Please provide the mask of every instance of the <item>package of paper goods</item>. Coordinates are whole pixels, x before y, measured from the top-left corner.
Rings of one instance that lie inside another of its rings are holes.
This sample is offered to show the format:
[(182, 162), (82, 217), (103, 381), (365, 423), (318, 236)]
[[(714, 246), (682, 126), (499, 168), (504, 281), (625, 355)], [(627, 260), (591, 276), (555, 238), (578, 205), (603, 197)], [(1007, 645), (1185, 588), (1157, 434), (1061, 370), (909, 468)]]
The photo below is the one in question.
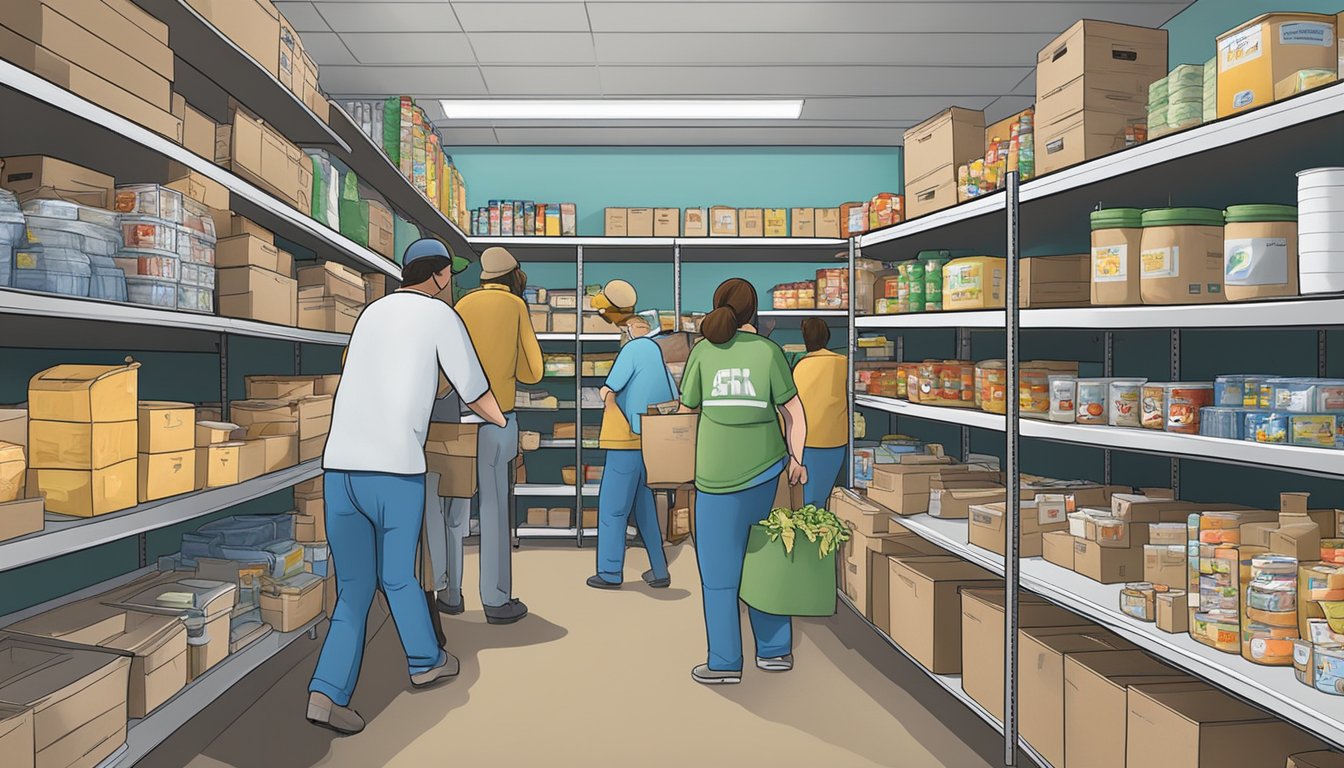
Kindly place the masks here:
[(7, 627), (8, 631), (133, 654), (130, 669), (128, 713), (131, 718), (142, 718), (173, 696), (186, 685), (188, 672), (187, 628), (177, 617), (135, 611), (103, 605), (97, 597), (59, 607)]
[(790, 616), (830, 616), (835, 613), (837, 589), (836, 552), (841, 541), (848, 536), (846, 526), (830, 513), (814, 508), (800, 509), (777, 508), (771, 512), (766, 525), (753, 525), (749, 534), (739, 594), (746, 604), (765, 613)]
[(105, 605), (150, 614), (173, 617), (182, 622), (187, 632), (188, 660), (188, 680), (194, 680), (227, 658), (230, 646), (230, 618), (237, 601), (238, 584), (186, 577), (180, 573), (171, 572), (151, 575), (105, 594), (98, 599)]

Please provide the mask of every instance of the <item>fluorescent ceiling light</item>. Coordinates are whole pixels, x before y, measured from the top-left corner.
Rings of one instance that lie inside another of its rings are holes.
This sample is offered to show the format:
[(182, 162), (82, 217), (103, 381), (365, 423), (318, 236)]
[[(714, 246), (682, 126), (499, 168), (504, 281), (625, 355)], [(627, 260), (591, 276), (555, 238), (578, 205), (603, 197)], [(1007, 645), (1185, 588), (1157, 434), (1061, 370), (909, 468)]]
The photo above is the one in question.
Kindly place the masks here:
[(485, 99), (481, 100), (442, 100), (441, 105), (448, 119), (495, 120), (727, 120), (778, 120), (799, 119), (804, 100), (506, 100)]

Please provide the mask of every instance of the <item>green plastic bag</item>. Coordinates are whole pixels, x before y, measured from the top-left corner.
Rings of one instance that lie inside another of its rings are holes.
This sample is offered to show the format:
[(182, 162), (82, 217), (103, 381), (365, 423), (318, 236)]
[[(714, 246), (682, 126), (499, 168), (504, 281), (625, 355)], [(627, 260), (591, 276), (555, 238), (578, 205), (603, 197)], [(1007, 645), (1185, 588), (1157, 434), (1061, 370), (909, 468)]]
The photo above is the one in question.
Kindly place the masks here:
[(400, 146), (401, 96), (393, 96), (385, 99), (384, 104), (382, 145), (393, 166), (400, 168)]
[(774, 615), (827, 617), (835, 614), (837, 597), (837, 575), (836, 550), (821, 558), (817, 544), (800, 537), (789, 554), (782, 541), (771, 541), (765, 526), (753, 525), (750, 531), (739, 593), (740, 598), (750, 606), (760, 611)]
[(342, 180), (339, 207), (340, 230), (341, 234), (361, 245), (367, 247), (369, 243), (369, 218), (368, 203), (359, 198), (357, 175), (353, 171), (346, 174)]

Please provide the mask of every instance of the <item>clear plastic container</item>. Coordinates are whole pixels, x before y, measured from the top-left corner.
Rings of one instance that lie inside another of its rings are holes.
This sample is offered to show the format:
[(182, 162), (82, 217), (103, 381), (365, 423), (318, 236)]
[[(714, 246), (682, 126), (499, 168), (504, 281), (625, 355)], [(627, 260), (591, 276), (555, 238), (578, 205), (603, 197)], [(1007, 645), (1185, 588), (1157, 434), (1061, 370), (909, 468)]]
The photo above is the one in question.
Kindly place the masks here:
[(1291, 414), (1289, 418), (1288, 433), (1288, 443), (1295, 445), (1328, 449), (1344, 449), (1344, 415), (1334, 414)]
[(115, 211), (83, 205), (77, 206), (79, 220), (93, 225), (116, 229), (119, 223), (119, 214)]
[(1077, 403), (1076, 420), (1078, 424), (1097, 425), (1106, 425), (1108, 421), (1109, 385), (1111, 380), (1103, 378), (1079, 378), (1077, 382)]
[(26, 231), (26, 217), (20, 211), (0, 209), (0, 243), (17, 244), (25, 241)]
[(154, 277), (164, 279), (179, 280), (181, 272), (181, 261), (176, 255), (157, 253), (148, 253), (122, 252), (117, 258), (117, 263), (125, 272), (129, 276)]
[(15, 252), (13, 278), (13, 287), (21, 289), (84, 297), (89, 296), (90, 281), (92, 273), (88, 257), (80, 252), (68, 249), (27, 247)]
[(135, 276), (126, 278), (128, 301), (131, 303), (167, 309), (175, 309), (177, 304), (178, 285), (175, 281), (152, 277)]
[(215, 241), (187, 228), (182, 228), (179, 233), (179, 246), (178, 253), (184, 262), (213, 266), (215, 262)]
[(218, 237), (215, 224), (210, 208), (198, 201), (188, 198), (183, 198), (183, 209), (182, 226), (204, 237), (213, 241)]
[(1317, 391), (1316, 412), (1344, 412), (1344, 380), (1338, 379), (1323, 379), (1318, 381)]
[(213, 295), (213, 289), (179, 284), (178, 289), (176, 308), (181, 311), (193, 312), (207, 314), (213, 314), (214, 310)]
[(27, 219), (30, 241), (40, 242), (44, 245), (76, 249), (92, 256), (112, 256), (120, 249), (121, 239), (119, 230), (85, 222), (73, 221), (30, 215)]
[(179, 282), (183, 285), (208, 289), (214, 289), (216, 282), (216, 269), (212, 266), (192, 263), (183, 261), (180, 265)]
[(26, 215), (36, 216), (75, 221), (79, 220), (79, 204), (62, 200), (46, 199), (32, 199), (23, 204), (22, 209)]
[(1264, 411), (1246, 413), (1244, 418), (1243, 439), (1249, 441), (1264, 443), (1286, 443), (1288, 438), (1289, 414), (1280, 412)]
[(178, 239), (179, 229), (177, 225), (160, 218), (140, 216), (122, 216), (121, 225), (124, 244), (123, 249), (127, 251), (152, 251), (178, 254)]
[(113, 210), (123, 214), (132, 214), (160, 218), (175, 224), (183, 224), (183, 197), (180, 192), (153, 184), (118, 185)]
[(107, 261), (106, 265), (91, 265), (91, 271), (89, 297), (111, 301), (124, 302), (128, 299), (124, 271), (115, 265), (110, 258), (100, 258), (101, 261)]
[(1141, 426), (1141, 411), (1142, 389), (1146, 379), (1120, 379), (1109, 383), (1108, 422), (1110, 426), (1136, 428)]
[(7, 242), (0, 242), (0, 287), (11, 287), (13, 278), (14, 246)]
[(1054, 422), (1067, 423), (1072, 423), (1076, 420), (1077, 412), (1077, 378), (1069, 375), (1050, 375), (1048, 380), (1050, 395), (1049, 420)]

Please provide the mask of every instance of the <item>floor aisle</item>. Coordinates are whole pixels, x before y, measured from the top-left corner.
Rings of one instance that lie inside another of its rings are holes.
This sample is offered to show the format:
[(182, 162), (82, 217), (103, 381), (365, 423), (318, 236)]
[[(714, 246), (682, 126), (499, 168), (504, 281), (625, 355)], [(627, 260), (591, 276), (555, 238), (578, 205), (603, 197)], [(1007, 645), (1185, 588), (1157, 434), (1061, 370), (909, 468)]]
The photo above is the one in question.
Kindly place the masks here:
[(257, 768), (261, 766), (365, 768), (439, 766), (787, 766), (951, 766), (969, 768), (1001, 764), (1001, 737), (874, 636), (845, 606), (830, 620), (800, 620), (795, 623), (797, 669), (777, 676), (750, 669), (741, 685), (707, 689), (690, 681), (689, 670), (703, 658), (704, 638), (694, 552), (688, 545), (670, 550), (674, 585), (668, 590), (649, 590), (638, 578), (647, 563), (641, 550), (630, 550), (625, 590), (601, 593), (583, 585), (593, 566), (592, 548), (526, 546), (515, 553), (515, 593), (530, 604), (532, 615), (509, 628), (488, 626), (471, 591), (466, 615), (444, 618), (450, 648), (463, 662), (461, 677), (432, 690), (411, 692), (394, 625), (388, 620), (372, 632), (354, 705), (370, 723), (363, 734), (345, 739), (309, 725), (302, 718), (305, 688), (315, 662), (317, 642), (299, 641), (183, 728), (140, 765), (149, 768)]

